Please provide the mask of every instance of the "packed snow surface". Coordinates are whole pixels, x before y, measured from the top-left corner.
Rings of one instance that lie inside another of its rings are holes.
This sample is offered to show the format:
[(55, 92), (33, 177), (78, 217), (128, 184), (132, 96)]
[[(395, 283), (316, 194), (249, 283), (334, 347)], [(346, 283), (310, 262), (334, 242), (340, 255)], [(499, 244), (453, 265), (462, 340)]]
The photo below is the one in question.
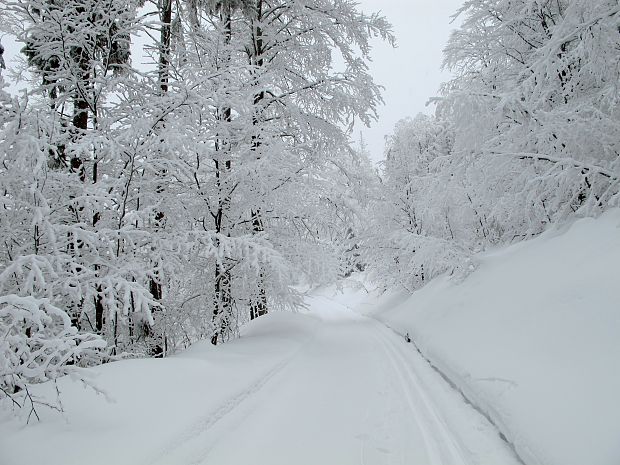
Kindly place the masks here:
[(435, 280), (398, 305), (386, 304), (374, 310), (377, 317), (401, 333), (408, 332), (425, 355), (460, 387), (466, 395), (492, 418), (528, 465), (620, 465), (620, 210), (613, 210), (597, 219), (581, 219), (563, 230), (550, 231), (535, 239), (480, 256), (480, 267), (460, 284), (446, 277)]
[[(67, 378), (58, 382), (64, 405), (64, 417), (39, 407), (42, 420), (23, 427), (23, 420), (4, 418), (0, 423), (0, 464), (5, 465), (98, 465), (263, 464), (267, 465), (366, 464), (438, 465), (493, 464), (517, 465), (515, 459), (494, 428), (442, 380), (404, 339), (373, 319), (356, 314), (349, 305), (367, 294), (349, 290), (345, 295), (328, 288), (308, 299), (309, 309), (302, 314), (270, 314), (251, 323), (237, 341), (214, 348), (201, 343), (180, 355), (162, 360), (127, 360), (92, 369), (93, 381), (111, 397), (112, 403)], [(36, 394), (54, 397), (52, 384), (37, 387)]]

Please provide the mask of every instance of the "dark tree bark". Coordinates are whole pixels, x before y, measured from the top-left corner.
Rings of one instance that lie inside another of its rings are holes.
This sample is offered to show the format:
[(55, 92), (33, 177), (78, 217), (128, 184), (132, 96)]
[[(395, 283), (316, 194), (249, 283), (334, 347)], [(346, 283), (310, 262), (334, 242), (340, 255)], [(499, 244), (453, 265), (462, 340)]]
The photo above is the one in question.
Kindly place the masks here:
[[(232, 279), (228, 264), (225, 260), (221, 263), (216, 263), (215, 268), (214, 297), (214, 305), (212, 319), (214, 330), (211, 340), (212, 345), (216, 345), (218, 341), (222, 341), (230, 330), (230, 317), (232, 313), (232, 293), (231, 289)], [(230, 158), (230, 147), (231, 143), (227, 128), (218, 138), (216, 142), (215, 174), (218, 191), (218, 206), (214, 217), (216, 234), (229, 234), (225, 224), (226, 215), (230, 202), (230, 195), (224, 185), (225, 177), (231, 170), (232, 162)], [(232, 13), (230, 5), (221, 5), (220, 10), (220, 20), (224, 27), (224, 42), (226, 49), (230, 45), (232, 34)], [(225, 125), (232, 121), (232, 112), (230, 106), (218, 109), (218, 119)], [(217, 246), (219, 246), (219, 239), (217, 239)]]
[[(168, 92), (169, 86), (169, 74), (171, 43), (172, 0), (161, 0), (159, 6), (161, 23), (159, 61), (158, 70), (159, 86), (162, 97)], [(152, 357), (162, 357), (165, 355), (166, 343), (166, 335), (159, 336), (154, 333), (151, 327), (145, 328), (145, 336), (156, 339), (149, 350)], [(160, 274), (156, 269), (149, 281), (149, 290), (154, 300), (161, 301), (163, 297), (163, 288)], [(165, 226), (165, 213), (162, 211), (156, 211), (154, 217), (154, 229), (156, 232)], [(156, 186), (156, 194), (161, 194), (165, 191), (162, 183)], [(156, 313), (158, 309), (153, 309), (153, 316), (156, 321), (157, 318)], [(164, 176), (165, 172), (159, 172), (158, 177)]]
[[(264, 280), (264, 273), (260, 270), (257, 282), (257, 295), (252, 300), (250, 306), (250, 317), (252, 320), (260, 316), (262, 316), (268, 313), (267, 298)], [(252, 224), (254, 233), (259, 233), (265, 230), (264, 229), (259, 209), (251, 213), (253, 216)]]
[[(250, 64), (260, 69), (264, 66), (264, 48), (263, 33), (260, 23), (262, 19), (263, 0), (257, 0), (256, 7), (256, 20), (252, 22), (253, 52), (250, 58)], [(259, 273), (256, 285), (256, 294), (250, 304), (250, 318), (253, 319), (268, 313), (264, 274), (262, 270)], [(265, 92), (261, 90), (254, 95), (254, 109), (253, 124), (256, 128), (260, 125), (262, 116), (261, 106), (265, 96)], [(260, 209), (256, 209), (251, 212), (252, 218), (252, 229), (253, 233), (257, 234), (264, 231), (264, 227), (261, 215)], [(256, 133), (253, 137), (252, 146), (252, 151), (259, 152), (261, 145), (260, 134)], [(260, 153), (255, 156), (260, 159)]]

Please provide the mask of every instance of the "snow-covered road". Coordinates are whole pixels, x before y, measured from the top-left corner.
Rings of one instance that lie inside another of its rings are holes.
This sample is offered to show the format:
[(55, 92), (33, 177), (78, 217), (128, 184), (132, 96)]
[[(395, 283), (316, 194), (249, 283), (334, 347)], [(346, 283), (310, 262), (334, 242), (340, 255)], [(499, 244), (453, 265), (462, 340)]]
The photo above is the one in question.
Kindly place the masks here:
[[(310, 297), (308, 314), (274, 313), (250, 323), (239, 340), (214, 348), (207, 343), (196, 345), (184, 353), (162, 360), (128, 360), (93, 369), (95, 383), (115, 401), (111, 404), (68, 378), (59, 382), (67, 422), (40, 407), (43, 422), (25, 427), (15, 419), (0, 418), (0, 464), (5, 465), (47, 464), (66, 465), (88, 464), (145, 465), (349, 465), (388, 465), (515, 465), (519, 463), (494, 428), (452, 389), (403, 338), (375, 320), (350, 309), (361, 307), (344, 294)], [(52, 396), (55, 390), (44, 384), (36, 394)]]
[(329, 312), (312, 337), (292, 354), (269, 370), (256, 382), (216, 410), (205, 412), (204, 423), (190, 425), (185, 434), (166, 443), (145, 463), (154, 464), (252, 464), (287, 465), (347, 464), (472, 465), (480, 463), (517, 464), (494, 430), (466, 404), (419, 356), (412, 346), (375, 320), (339, 309)]

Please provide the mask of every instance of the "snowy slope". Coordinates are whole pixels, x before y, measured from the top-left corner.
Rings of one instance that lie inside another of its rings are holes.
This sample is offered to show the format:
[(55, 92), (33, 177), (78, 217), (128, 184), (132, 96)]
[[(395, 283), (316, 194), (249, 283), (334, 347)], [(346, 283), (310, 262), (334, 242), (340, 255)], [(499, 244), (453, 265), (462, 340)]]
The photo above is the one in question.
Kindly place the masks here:
[(375, 316), (403, 334), (408, 331), (425, 355), (463, 389), (467, 396), (481, 406), (497, 423), (528, 465), (617, 465), (620, 461), (620, 211), (614, 210), (597, 219), (581, 219), (564, 231), (553, 231), (535, 239), (481, 256), (481, 266), (461, 284), (454, 283), (446, 278), (436, 279), (399, 305), (381, 305)]

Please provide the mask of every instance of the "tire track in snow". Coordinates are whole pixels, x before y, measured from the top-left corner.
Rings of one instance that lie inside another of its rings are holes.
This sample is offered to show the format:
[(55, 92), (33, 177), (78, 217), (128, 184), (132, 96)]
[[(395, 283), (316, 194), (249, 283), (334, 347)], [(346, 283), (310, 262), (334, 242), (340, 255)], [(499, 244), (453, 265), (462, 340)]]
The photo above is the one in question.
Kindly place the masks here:
[(229, 398), (215, 410), (211, 410), (199, 419), (194, 422), (181, 433), (177, 435), (165, 446), (157, 452), (156, 456), (145, 461), (145, 465), (155, 465), (161, 463), (169, 463), (164, 460), (194, 439), (207, 432), (242, 403), (254, 395), (274, 376), (278, 373), (288, 364), (289, 360), (284, 360), (278, 364), (245, 389), (242, 390), (235, 395)]
[(203, 445), (197, 453), (190, 443), (209, 432), (225, 418), (251, 399), (258, 393), (278, 374), (291, 362), (308, 342), (306, 342), (288, 357), (276, 364), (251, 384), (223, 402), (218, 408), (210, 410), (203, 415), (180, 433), (176, 435), (147, 460), (144, 461), (144, 465), (178, 465), (180, 459), (174, 454), (189, 446), (185, 457), (193, 457), (182, 462), (191, 465), (202, 463), (208, 455), (211, 448), (205, 449)]
[(418, 375), (405, 355), (394, 339), (394, 335), (381, 325), (373, 320), (369, 320), (376, 330), (372, 332), (383, 349), (399, 380), (405, 396), (407, 404), (417, 424), (426, 447), (430, 465), (469, 465), (470, 462), (457, 437), (452, 432), (441, 414), (440, 414)]

